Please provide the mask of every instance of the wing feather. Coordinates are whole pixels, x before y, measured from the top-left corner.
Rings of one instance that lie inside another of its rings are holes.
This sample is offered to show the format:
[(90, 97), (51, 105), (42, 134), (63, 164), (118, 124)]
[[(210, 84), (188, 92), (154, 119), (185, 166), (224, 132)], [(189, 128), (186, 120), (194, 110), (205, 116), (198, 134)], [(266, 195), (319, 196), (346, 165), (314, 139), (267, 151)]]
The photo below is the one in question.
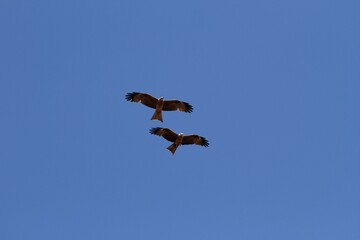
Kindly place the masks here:
[(208, 140), (206, 138), (196, 135), (188, 135), (183, 137), (182, 142), (183, 145), (187, 145), (194, 144), (206, 147), (210, 146), (209, 145)]
[(193, 111), (193, 108), (189, 103), (180, 101), (178, 100), (165, 100), (163, 105), (163, 109), (161, 110), (168, 111), (180, 111), (190, 113)]
[(131, 93), (127, 93), (125, 97), (125, 98), (127, 101), (141, 103), (151, 108), (156, 108), (156, 105), (158, 100), (154, 97), (150, 95), (145, 93), (133, 92)]
[(162, 136), (162, 137), (171, 142), (175, 142), (177, 138), (178, 135), (174, 132), (171, 130), (167, 128), (163, 128), (158, 127), (154, 128), (151, 128), (149, 132), (154, 135)]

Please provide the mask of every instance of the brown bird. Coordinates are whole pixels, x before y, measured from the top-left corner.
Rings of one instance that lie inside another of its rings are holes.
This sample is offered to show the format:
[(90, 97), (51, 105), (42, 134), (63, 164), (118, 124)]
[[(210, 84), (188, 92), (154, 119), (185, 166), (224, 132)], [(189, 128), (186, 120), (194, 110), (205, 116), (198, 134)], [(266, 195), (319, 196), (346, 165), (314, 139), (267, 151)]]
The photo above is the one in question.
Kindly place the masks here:
[(151, 134), (161, 136), (167, 140), (174, 143), (167, 147), (167, 149), (173, 154), (174, 154), (177, 148), (181, 145), (187, 145), (194, 144), (206, 147), (210, 146), (209, 145), (208, 140), (207, 140), (203, 137), (197, 135), (191, 134), (193, 135), (183, 135), (183, 133), (176, 134), (176, 133), (171, 130), (167, 128), (163, 128), (157, 127), (158, 128), (153, 128), (149, 131)]
[(180, 111), (190, 113), (193, 111), (193, 107), (188, 103), (177, 100), (164, 100), (163, 96), (158, 99), (146, 93), (133, 92), (131, 93), (127, 93), (125, 97), (127, 101), (141, 103), (148, 107), (156, 109), (151, 119), (152, 120), (156, 119), (162, 122), (163, 122), (162, 113), (162, 111)]

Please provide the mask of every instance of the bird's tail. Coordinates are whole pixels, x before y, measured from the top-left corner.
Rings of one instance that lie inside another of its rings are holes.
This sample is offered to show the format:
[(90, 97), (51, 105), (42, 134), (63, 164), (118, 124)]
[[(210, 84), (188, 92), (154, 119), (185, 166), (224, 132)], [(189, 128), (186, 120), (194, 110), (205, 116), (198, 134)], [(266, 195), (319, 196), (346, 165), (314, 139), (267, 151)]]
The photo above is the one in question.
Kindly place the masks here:
[(162, 115), (162, 111), (160, 110), (156, 110), (153, 115), (151, 119), (152, 120), (158, 120), (162, 122), (163, 122)]
[(171, 152), (174, 156), (175, 151), (176, 151), (178, 146), (174, 145), (176, 144), (175, 143), (171, 144), (168, 148), (167, 146), (167, 150), (171, 151)]

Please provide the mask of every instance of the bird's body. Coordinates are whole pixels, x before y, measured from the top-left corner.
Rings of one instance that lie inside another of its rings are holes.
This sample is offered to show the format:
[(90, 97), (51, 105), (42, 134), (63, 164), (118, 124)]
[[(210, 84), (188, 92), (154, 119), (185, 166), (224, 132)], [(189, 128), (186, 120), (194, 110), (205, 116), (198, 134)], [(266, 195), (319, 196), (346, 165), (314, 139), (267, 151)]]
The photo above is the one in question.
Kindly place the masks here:
[(177, 135), (175, 142), (168, 147), (166, 148), (170, 151), (171, 151), (172, 154), (174, 154), (176, 150), (181, 144), (184, 136), (183, 133), (181, 133)]
[(157, 102), (156, 105), (156, 109), (151, 119), (152, 120), (158, 120), (162, 122), (163, 122), (162, 113), (162, 111), (164, 103), (164, 98), (162, 97), (160, 97)]
[(162, 115), (162, 111), (180, 111), (190, 113), (193, 111), (193, 108), (189, 103), (177, 100), (164, 100), (163, 96), (158, 99), (146, 93), (133, 92), (131, 93), (127, 93), (125, 97), (127, 101), (141, 103), (148, 107), (156, 109), (151, 119), (152, 120), (158, 120), (162, 122), (163, 122)]
[(183, 133), (177, 134), (171, 130), (167, 128), (162, 128), (156, 127), (158, 128), (154, 128), (150, 129), (150, 133), (156, 135), (161, 136), (167, 140), (171, 142), (174, 142), (167, 148), (173, 155), (177, 149), (180, 145), (188, 145), (193, 144), (202, 146), (207, 147), (209, 146), (208, 140), (207, 140), (203, 137), (194, 134), (190, 135), (184, 135)]

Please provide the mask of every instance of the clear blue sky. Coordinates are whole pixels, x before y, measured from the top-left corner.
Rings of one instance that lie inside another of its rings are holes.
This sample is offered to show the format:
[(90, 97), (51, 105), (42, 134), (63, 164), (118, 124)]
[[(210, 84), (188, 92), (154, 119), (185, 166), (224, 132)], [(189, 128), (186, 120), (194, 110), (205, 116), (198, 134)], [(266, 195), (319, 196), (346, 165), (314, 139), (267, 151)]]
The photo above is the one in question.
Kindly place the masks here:
[[(31, 239), (38, 240), (146, 239), (167, 240), (201, 239), (258, 240), (262, 239), (293, 240), (360, 240), (360, 2), (356, 0), (306, 0), (298, 1), (276, 0), (203, 1), (193, 0), (172, 1), (62, 0), (5, 0), (0, 3), (0, 233), (0, 239), (9, 240)], [(150, 121), (153, 110), (124, 100), (125, 93), (133, 91), (148, 92), (157, 97), (178, 98), (194, 105), (194, 113), (165, 112), (164, 123)], [(209, 140), (211, 147), (181, 146), (173, 157), (166, 149), (170, 142), (147, 133), (149, 129), (157, 126), (170, 128), (177, 132), (200, 134)]]

